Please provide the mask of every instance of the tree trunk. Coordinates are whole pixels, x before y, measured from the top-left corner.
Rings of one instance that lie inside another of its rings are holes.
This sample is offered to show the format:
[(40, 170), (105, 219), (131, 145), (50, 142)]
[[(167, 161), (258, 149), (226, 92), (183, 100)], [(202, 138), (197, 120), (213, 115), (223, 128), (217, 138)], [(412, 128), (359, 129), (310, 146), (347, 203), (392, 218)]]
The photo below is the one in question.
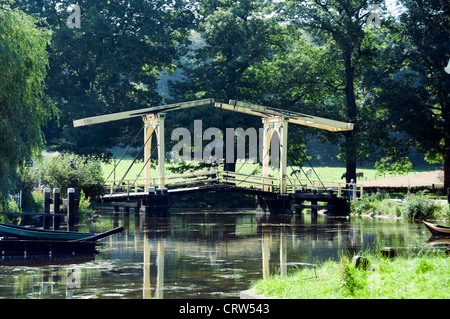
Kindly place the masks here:
[(347, 114), (349, 119), (351, 123), (354, 123), (354, 129), (346, 133), (345, 149), (346, 173), (346, 182), (349, 183), (353, 179), (356, 183), (356, 162), (357, 158), (356, 153), (356, 138), (357, 122), (356, 124), (357, 110), (355, 97), (354, 90), (354, 69), (351, 64), (351, 49), (347, 50), (344, 50), (343, 55), (345, 66), (345, 74), (346, 78), (345, 87), (345, 92), (347, 108)]
[(446, 139), (445, 137), (445, 141), (444, 148), (445, 146), (444, 161), (444, 191), (445, 191), (447, 195), (447, 200), (449, 204), (450, 202), (450, 139), (448, 136)]

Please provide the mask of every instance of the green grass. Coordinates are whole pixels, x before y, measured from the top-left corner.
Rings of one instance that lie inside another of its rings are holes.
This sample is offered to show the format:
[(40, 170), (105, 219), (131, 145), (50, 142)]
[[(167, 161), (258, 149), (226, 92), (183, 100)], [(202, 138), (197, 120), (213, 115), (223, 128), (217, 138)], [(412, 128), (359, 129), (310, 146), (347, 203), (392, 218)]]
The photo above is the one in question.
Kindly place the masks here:
[(289, 299), (342, 299), (346, 298), (363, 299), (380, 299), (384, 298), (399, 299), (437, 299), (450, 297), (450, 258), (442, 254), (431, 255), (418, 254), (420, 255), (401, 256), (391, 259), (384, 258), (380, 255), (368, 256), (370, 265), (368, 270), (356, 269), (347, 257), (342, 257), (340, 262), (332, 261), (326, 261), (317, 268), (317, 278), (303, 279), (314, 275), (314, 271), (310, 269), (299, 270), (290, 276), (273, 276), (266, 280), (260, 280), (253, 285), (252, 289), (255, 293), (270, 297)]
[[(342, 175), (345, 171), (345, 167), (320, 166), (322, 167), (314, 167), (314, 170), (311, 175), (310, 179), (315, 181), (330, 182), (338, 182), (345, 183), (345, 179), (341, 179)], [(246, 174), (250, 174), (261, 175), (261, 167), (259, 164), (243, 163), (236, 163), (236, 171)], [(116, 170), (115, 179), (121, 179), (133, 161), (132, 159), (126, 158), (120, 162)], [(384, 178), (381, 176), (376, 176), (376, 168), (358, 168), (357, 171), (365, 173), (362, 180), (370, 180)], [(126, 177), (129, 179), (138, 177), (137, 176), (145, 163), (141, 159), (133, 165)], [(107, 164), (103, 163), (102, 166), (106, 179), (113, 170), (114, 166), (114, 160)], [(290, 175), (293, 169), (298, 169), (297, 165), (296, 167), (287, 166), (287, 175), (292, 181), (296, 181), (296, 177)], [(170, 167), (177, 167), (177, 164), (169, 163), (166, 162), (166, 175), (175, 174), (170, 171)], [(278, 176), (278, 171), (271, 168), (269, 174), (274, 177)], [(155, 164), (152, 170), (152, 176), (156, 176), (156, 169)], [(304, 180), (306, 179), (302, 172), (298, 178)], [(420, 172), (423, 170), (416, 170), (410, 173), (412, 174)], [(144, 172), (142, 171), (139, 177), (144, 177)], [(112, 174), (110, 179), (114, 179), (114, 174)], [(309, 168), (305, 166), (304, 169)]]
[[(342, 174), (345, 172), (345, 167), (337, 167), (323, 166), (321, 167), (314, 167), (311, 178), (313, 180), (319, 180), (326, 182), (345, 182), (345, 179), (341, 179)], [(236, 171), (246, 174), (250, 174), (256, 170), (257, 174), (261, 174), (261, 169), (259, 164), (243, 163), (236, 163)], [(116, 179), (121, 179), (131, 164), (133, 160), (128, 158), (121, 161), (116, 170)], [(376, 176), (376, 168), (359, 168), (356, 170), (364, 173), (362, 180), (371, 180), (383, 177)], [(131, 168), (126, 178), (136, 178), (145, 163), (141, 160), (135, 163)], [(103, 163), (102, 166), (106, 179), (114, 167), (114, 162), (112, 161), (107, 164)], [(176, 167), (178, 164), (166, 163), (166, 174), (172, 174), (169, 169), (171, 167)], [(294, 176), (289, 176), (293, 169), (298, 169), (298, 166), (292, 167), (288, 166), (287, 171), (288, 177), (294, 180)], [(279, 171), (271, 169), (269, 173), (273, 176), (277, 176)], [(152, 170), (152, 175), (156, 173), (156, 166)], [(305, 179), (303, 172), (298, 178)], [(423, 170), (416, 170), (410, 173), (420, 172)], [(143, 171), (139, 176), (143, 178)], [(309, 168), (305, 166), (304, 169)], [(113, 175), (109, 178), (112, 179)]]
[(446, 220), (450, 219), (450, 207), (446, 202), (433, 200), (429, 195), (424, 192), (420, 192), (415, 194), (410, 194), (402, 195), (398, 200), (391, 200), (392, 195), (385, 192), (378, 192), (376, 193), (366, 194), (357, 201), (351, 201), (351, 214), (359, 216), (363, 215), (372, 214), (382, 216), (402, 217), (408, 219), (414, 220), (433, 219)]

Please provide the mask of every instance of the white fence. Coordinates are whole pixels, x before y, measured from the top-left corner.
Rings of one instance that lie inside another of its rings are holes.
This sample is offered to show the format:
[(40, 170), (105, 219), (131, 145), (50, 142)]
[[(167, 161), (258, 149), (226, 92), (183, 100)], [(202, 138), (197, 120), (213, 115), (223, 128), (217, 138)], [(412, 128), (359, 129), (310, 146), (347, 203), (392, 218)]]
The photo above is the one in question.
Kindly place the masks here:
[(14, 195), (10, 195), (10, 198), (14, 200), (20, 209), (21, 207), (22, 209), (22, 190), (20, 190), (19, 193), (18, 193)]

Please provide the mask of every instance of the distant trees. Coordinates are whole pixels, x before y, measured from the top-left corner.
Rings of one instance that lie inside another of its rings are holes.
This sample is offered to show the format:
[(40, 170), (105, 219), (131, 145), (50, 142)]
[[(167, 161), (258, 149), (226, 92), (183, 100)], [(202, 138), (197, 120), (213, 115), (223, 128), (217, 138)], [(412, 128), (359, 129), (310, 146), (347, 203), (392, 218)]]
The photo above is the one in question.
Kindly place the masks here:
[[(367, 97), (371, 95), (364, 83), (364, 78), (369, 72), (374, 71), (379, 43), (376, 32), (373, 28), (367, 25), (367, 19), (370, 14), (369, 5), (381, 5), (383, 1), (353, 0), (338, 0), (292, 1), (288, 0), (278, 4), (279, 17), (287, 24), (288, 44), (282, 51), (278, 50), (275, 68), (271, 72), (283, 86), (278, 95), (287, 104), (311, 114), (354, 123), (354, 130), (337, 134), (321, 134), (323, 139), (339, 144), (342, 158), (346, 164), (346, 178), (348, 183), (352, 179), (356, 180), (356, 166), (358, 160), (364, 160), (379, 145), (380, 139), (387, 138), (386, 127), (380, 126), (382, 119), (380, 112), (374, 111), (374, 106)], [(276, 88), (279, 84), (275, 81), (272, 86)]]
[[(70, 13), (66, 10), (73, 0), (15, 0), (14, 7), (44, 19), (31, 18), (18, 11), (3, 7), (1, 25), (0, 40), (11, 45), (0, 46), (0, 53), (6, 62), (0, 65), (0, 79), (9, 79), (0, 83), (0, 102), (9, 108), (0, 108), (0, 133), (14, 138), (0, 141), (2, 161), (10, 165), (1, 166), (3, 189), (12, 183), (13, 166), (43, 145), (43, 139), (39, 127), (48, 122), (44, 129), (47, 148), (77, 153), (102, 155), (108, 147), (128, 142), (142, 127), (140, 118), (90, 127), (74, 128), (71, 121), (79, 118), (207, 97), (225, 101), (237, 99), (355, 123), (355, 128), (352, 132), (338, 133), (319, 132), (320, 140), (337, 144), (347, 167), (347, 181), (355, 177), (357, 162), (372, 156), (389, 158), (400, 163), (408, 147), (416, 147), (426, 154), (428, 160), (445, 164), (445, 186), (450, 188), (450, 136), (449, 75), (443, 71), (449, 60), (449, 6), (445, 0), (400, 0), (406, 10), (404, 14), (395, 19), (386, 13), (383, 0), (308, 0), (298, 1), (244, 0), (240, 1), (220, 0), (178, 0), (120, 1), (112, 0), (78, 1), (81, 11), (81, 28), (69, 28), (66, 23)], [(191, 109), (181, 112), (172, 112), (167, 119), (167, 128), (191, 127), (194, 118), (204, 120), (203, 127), (256, 127), (262, 123), (258, 117), (200, 109)], [(170, 91), (173, 100), (160, 96), (157, 87), (161, 71), (173, 72), (176, 68), (181, 70), (182, 80), (171, 82)], [(308, 128), (290, 130), (290, 157), (301, 157), (297, 143), (303, 143), (303, 133), (318, 132)], [(381, 28), (367, 26), (371, 5), (379, 6)], [(10, 150), (12, 141), (20, 146), (12, 153), (3, 153), (4, 148)], [(21, 112), (39, 111), (32, 113), (20, 113), (11, 107), (21, 104)], [(16, 115), (15, 121), (6, 125), (4, 119)], [(47, 121), (59, 113), (59, 121)], [(48, 28), (53, 31), (52, 43)], [(23, 47), (16, 43), (30, 43)], [(12, 37), (20, 40), (11, 43)]]
[[(199, 0), (197, 14), (197, 26), (193, 34), (197, 39), (197, 46), (189, 49), (184, 56), (180, 67), (183, 75), (181, 81), (172, 82), (170, 86), (174, 96), (178, 100), (186, 100), (202, 98), (214, 98), (227, 103), (229, 99), (242, 100), (247, 100), (255, 103), (264, 100), (256, 89), (259, 85), (254, 77), (252, 70), (257, 63), (269, 60), (272, 53), (272, 46), (282, 40), (277, 20), (271, 17), (272, 5), (271, 0), (244, 0), (240, 1), (220, 0), (211, 1), (207, 0)], [(227, 127), (242, 127), (251, 126), (255, 123), (261, 124), (261, 119), (225, 112), (227, 113), (204, 118), (205, 126), (209, 124), (223, 129)]]
[(450, 60), (450, 7), (447, 0), (401, 0), (406, 10), (390, 32), (394, 43), (389, 49), (390, 60), (388, 65), (392, 68), (391, 74), (379, 94), (379, 103), (385, 103), (389, 108), (392, 123), (395, 123), (394, 129), (407, 135), (411, 144), (415, 145), (426, 154), (426, 158), (429, 162), (443, 164), (444, 170), (444, 186), (447, 191), (450, 187), (450, 75), (444, 71)]
[(157, 92), (157, 87), (160, 71), (174, 69), (173, 63), (178, 53), (176, 49), (193, 27), (194, 17), (188, 2), (184, 0), (174, 0), (169, 3), (163, 0), (133, 0), (127, 1), (105, 0), (86, 0), (76, 1), (80, 8), (81, 20), (80, 28), (70, 28), (66, 25), (67, 19), (71, 13), (66, 9), (75, 2), (71, 0), (17, 0), (14, 5), (30, 13), (45, 18), (46, 25), (53, 30), (52, 44), (49, 48), (49, 72), (46, 81), (48, 94), (57, 108), (61, 111), (59, 121), (50, 122), (44, 129), (49, 149), (87, 154), (103, 155), (106, 149), (128, 141), (137, 134), (142, 125), (140, 119), (129, 120), (82, 128), (73, 128), (72, 120), (86, 117), (142, 108), (160, 104), (161, 98)]
[(45, 84), (44, 80), (47, 74), (48, 58), (47, 47), (50, 43), (51, 33), (48, 29), (37, 27), (38, 19), (28, 15), (17, 9), (12, 10), (4, 1), (0, 1), (0, 136), (0, 202), (4, 201), (15, 188), (17, 178), (17, 169), (24, 166), (31, 157), (39, 154), (44, 142), (41, 126), (45, 124), (57, 114), (57, 110), (44, 93)]

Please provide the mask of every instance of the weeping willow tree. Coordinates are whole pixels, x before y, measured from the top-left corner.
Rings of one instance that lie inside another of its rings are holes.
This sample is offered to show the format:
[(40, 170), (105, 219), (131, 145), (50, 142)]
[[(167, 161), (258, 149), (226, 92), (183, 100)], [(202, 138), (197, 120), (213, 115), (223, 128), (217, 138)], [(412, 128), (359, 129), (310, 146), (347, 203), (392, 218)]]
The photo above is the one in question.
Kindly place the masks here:
[(44, 84), (48, 63), (48, 55), (46, 50), (51, 38), (50, 31), (44, 28), (38, 27), (39, 21), (17, 9), (11, 9), (5, 1), (0, 0), (0, 135), (0, 205), (14, 189), (17, 179), (17, 171), (22, 167), (35, 155), (39, 154), (44, 142), (41, 126), (56, 115), (56, 110), (46, 97)]

